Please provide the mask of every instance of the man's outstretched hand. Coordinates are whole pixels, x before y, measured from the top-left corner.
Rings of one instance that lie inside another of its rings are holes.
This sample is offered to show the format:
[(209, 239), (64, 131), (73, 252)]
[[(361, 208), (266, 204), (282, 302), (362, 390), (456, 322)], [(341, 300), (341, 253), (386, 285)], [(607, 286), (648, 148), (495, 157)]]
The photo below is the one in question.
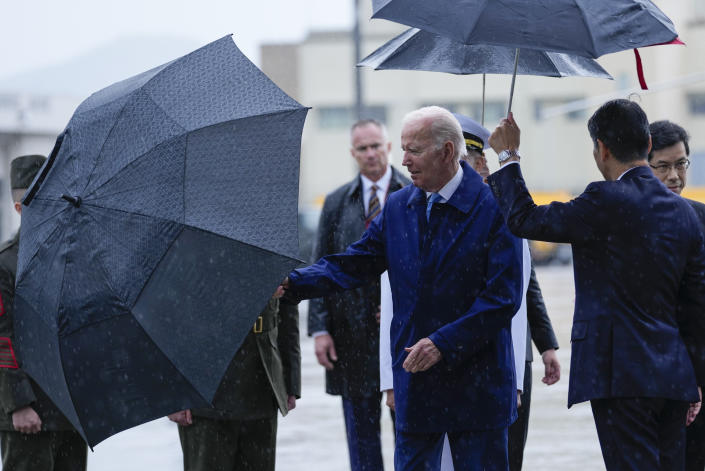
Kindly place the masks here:
[(405, 351), (409, 353), (403, 364), (403, 368), (408, 372), (413, 373), (419, 372), (427, 370), (440, 361), (442, 357), (442, 355), (433, 342), (428, 338), (423, 338), (411, 347), (405, 348)]
[(278, 287), (273, 295), (274, 298), (281, 298), (289, 287), (289, 279), (287, 276)]

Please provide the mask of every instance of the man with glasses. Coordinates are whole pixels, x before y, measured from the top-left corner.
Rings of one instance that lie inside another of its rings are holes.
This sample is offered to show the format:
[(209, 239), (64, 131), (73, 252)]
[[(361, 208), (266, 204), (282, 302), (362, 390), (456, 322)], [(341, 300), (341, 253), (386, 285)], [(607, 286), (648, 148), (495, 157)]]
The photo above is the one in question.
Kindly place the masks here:
[[(650, 123), (650, 130), (652, 141), (652, 148), (648, 156), (649, 164), (655, 176), (660, 180), (673, 192), (680, 195), (686, 183), (687, 177), (687, 170), (690, 164), (689, 157), (689, 136), (683, 127), (666, 120)], [(691, 471), (705, 469), (705, 419), (701, 413), (695, 419), (686, 430), (686, 470)], [(695, 211), (701, 224), (701, 230), (705, 233), (705, 204), (690, 199), (686, 199)]]
[(680, 195), (686, 183), (686, 171), (691, 163), (688, 158), (689, 152), (689, 137), (687, 133), (681, 126), (666, 120), (652, 122), (649, 127), (652, 138), (652, 149), (648, 155), (649, 165), (652, 169), (654, 174), (673, 192)]

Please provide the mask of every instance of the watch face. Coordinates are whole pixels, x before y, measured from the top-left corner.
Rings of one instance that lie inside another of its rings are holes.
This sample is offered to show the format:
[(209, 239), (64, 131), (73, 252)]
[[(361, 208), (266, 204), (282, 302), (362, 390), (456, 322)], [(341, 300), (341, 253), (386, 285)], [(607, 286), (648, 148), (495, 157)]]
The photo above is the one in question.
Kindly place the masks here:
[(512, 157), (518, 157), (520, 156), (518, 151), (503, 150), (498, 155), (499, 164), (504, 162)]

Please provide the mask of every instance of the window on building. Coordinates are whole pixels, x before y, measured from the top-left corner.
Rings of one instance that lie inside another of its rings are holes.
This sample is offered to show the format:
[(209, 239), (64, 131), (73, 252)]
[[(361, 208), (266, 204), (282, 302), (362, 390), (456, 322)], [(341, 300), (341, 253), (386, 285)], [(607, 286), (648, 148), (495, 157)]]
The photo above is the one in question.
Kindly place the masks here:
[[(462, 102), (430, 103), (419, 105), (422, 106), (436, 105), (447, 109), (452, 112), (465, 115), (479, 122), (482, 120), (482, 101), (477, 102)], [(506, 112), (506, 104), (501, 101), (486, 101), (485, 106), (485, 124), (490, 123), (491, 127), (499, 122), (504, 116)]]
[[(581, 97), (571, 97), (569, 98), (554, 98), (536, 99), (534, 102), (534, 113), (536, 121), (544, 119), (544, 111), (567, 104), (571, 102), (581, 100)], [(585, 110), (575, 110), (573, 111), (567, 110), (562, 114), (567, 120), (574, 121), (578, 120), (582, 122), (585, 118)]]
[[(506, 115), (507, 104), (502, 101), (486, 101), (484, 110), (485, 116), (484, 121), (485, 127), (494, 126)], [(467, 115), (479, 122), (482, 120), (482, 101), (471, 103)]]
[(19, 99), (17, 95), (11, 94), (0, 94), (0, 108), (17, 108), (19, 105)]
[(361, 117), (364, 119), (371, 118), (386, 124), (387, 120), (387, 111), (385, 106), (369, 106), (364, 108)]
[[(318, 121), (320, 129), (348, 129), (356, 120), (355, 111), (353, 107), (345, 106), (322, 106), (314, 108), (318, 111)], [(387, 111), (385, 106), (368, 106), (363, 108), (362, 115), (363, 119), (371, 118), (386, 124)]]
[(696, 115), (705, 115), (705, 93), (693, 93), (688, 95), (687, 99), (689, 108), (691, 114)]
[(436, 102), (434, 103), (425, 103), (420, 105), (419, 107), (434, 106), (438, 106), (446, 109), (453, 113), (467, 114), (467, 110), (470, 105), (469, 103), (451, 102)]
[(29, 102), (29, 108), (35, 111), (47, 111), (49, 108), (49, 99), (46, 97), (32, 97)]
[(317, 107), (319, 127), (323, 129), (339, 129), (348, 127), (350, 124), (353, 112), (349, 107), (341, 106), (332, 106), (328, 107)]
[(699, 19), (705, 18), (705, 0), (693, 0), (695, 17)]

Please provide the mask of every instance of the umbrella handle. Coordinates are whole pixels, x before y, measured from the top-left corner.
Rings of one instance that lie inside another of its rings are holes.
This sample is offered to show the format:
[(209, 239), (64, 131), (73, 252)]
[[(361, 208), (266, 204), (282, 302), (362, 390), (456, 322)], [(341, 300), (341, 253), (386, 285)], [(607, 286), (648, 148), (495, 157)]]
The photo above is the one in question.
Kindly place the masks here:
[(41, 185), (52, 166), (55, 160), (63, 142), (66, 134), (66, 130), (58, 136), (51, 154), (35, 177), (33, 182), (23, 197), (22, 204), (28, 206), (38, 191)]
[(517, 70), (520, 50), (518, 47), (515, 52), (514, 70), (513, 72), (510, 92), (508, 109), (507, 112), (507, 118), (511, 112), (515, 85)]

